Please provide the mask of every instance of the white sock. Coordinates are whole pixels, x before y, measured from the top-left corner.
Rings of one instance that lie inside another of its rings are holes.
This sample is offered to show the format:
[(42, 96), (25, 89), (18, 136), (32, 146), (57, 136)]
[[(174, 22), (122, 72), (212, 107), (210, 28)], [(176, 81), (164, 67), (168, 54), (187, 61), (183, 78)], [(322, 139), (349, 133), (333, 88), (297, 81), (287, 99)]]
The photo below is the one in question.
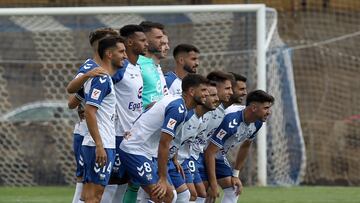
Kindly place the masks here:
[(176, 190), (171, 191), (173, 192), (173, 198), (171, 203), (175, 203), (177, 201), (177, 197), (178, 195), (176, 191)]
[(144, 193), (146, 193), (142, 188), (141, 186), (138, 191), (137, 198), (137, 202), (140, 202), (142, 199), (144, 195)]
[(196, 203), (196, 201), (189, 201), (189, 203)]
[(191, 195), (190, 191), (188, 189), (182, 192), (177, 194), (177, 198), (176, 203), (188, 203), (190, 199)]
[(76, 183), (76, 186), (73, 198), (72, 203), (78, 203), (81, 197), (81, 195), (83, 187), (83, 183)]
[(117, 189), (115, 193), (113, 198), (112, 203), (123, 203), (123, 198), (127, 188), (127, 184), (121, 184), (123, 185), (119, 185), (118, 184)]
[(111, 203), (114, 197), (117, 187), (117, 185), (108, 185), (104, 187), (106, 188), (105, 189), (101, 199), (101, 203)]
[(237, 191), (235, 190), (234, 189), (230, 187), (231, 188), (227, 188), (223, 189), (224, 195), (222, 200), (221, 203), (237, 203), (238, 197), (239, 196), (236, 196), (235, 192)]
[(86, 203), (82, 200), (78, 200), (78, 202), (76, 203)]
[(152, 202), (150, 199), (150, 197), (140, 186), (137, 197), (137, 202), (140, 203), (147, 203)]
[(205, 203), (206, 199), (206, 198), (201, 197), (197, 197), (195, 202), (198, 203)]

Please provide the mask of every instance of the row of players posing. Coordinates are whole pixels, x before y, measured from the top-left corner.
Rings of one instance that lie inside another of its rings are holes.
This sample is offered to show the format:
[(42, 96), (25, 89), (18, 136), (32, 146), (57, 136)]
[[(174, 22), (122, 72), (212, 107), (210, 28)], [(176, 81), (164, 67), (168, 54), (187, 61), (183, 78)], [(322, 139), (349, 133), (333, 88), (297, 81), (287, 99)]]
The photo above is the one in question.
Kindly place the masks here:
[[(274, 101), (273, 97), (260, 90), (253, 91), (247, 96), (246, 107), (239, 105), (246, 94), (246, 78), (236, 74), (229, 74), (219, 71), (210, 72), (206, 78), (195, 73), (198, 65), (199, 50), (192, 45), (182, 44), (176, 47), (173, 54), (176, 62), (175, 71), (167, 74), (164, 79), (159, 63), (169, 49), (162, 25), (150, 22), (143, 22), (139, 25), (127, 25), (120, 29), (121, 38), (112, 29), (102, 29), (94, 31), (90, 36), (90, 42), (94, 50), (94, 58), (88, 60), (81, 66), (75, 79), (69, 83), (68, 90), (71, 93), (77, 92), (76, 96), (70, 97), (69, 104), (72, 108), (78, 106), (81, 99), (85, 101), (85, 122), (79, 122), (77, 134), (86, 134), (86, 128), (91, 136), (84, 136), (81, 147), (77, 147), (79, 163), (77, 177), (81, 176), (84, 183), (81, 198), (74, 198), (74, 202), (121, 202), (123, 198), (118, 196), (125, 192), (120, 189), (114, 195), (107, 183), (121, 185), (130, 180), (131, 186), (126, 192), (133, 191), (136, 185), (141, 186), (145, 191), (144, 195), (140, 195), (140, 202), (205, 202), (206, 197), (213, 202), (218, 195), (218, 183), (224, 190), (224, 198), (221, 202), (236, 202), (242, 186), (238, 177), (249, 147), (257, 132), (270, 113), (270, 108)], [(228, 150), (241, 143), (233, 171), (225, 156)], [(123, 202), (135, 202), (135, 198), (125, 198)], [(81, 138), (74, 137), (75, 143), (81, 142)]]

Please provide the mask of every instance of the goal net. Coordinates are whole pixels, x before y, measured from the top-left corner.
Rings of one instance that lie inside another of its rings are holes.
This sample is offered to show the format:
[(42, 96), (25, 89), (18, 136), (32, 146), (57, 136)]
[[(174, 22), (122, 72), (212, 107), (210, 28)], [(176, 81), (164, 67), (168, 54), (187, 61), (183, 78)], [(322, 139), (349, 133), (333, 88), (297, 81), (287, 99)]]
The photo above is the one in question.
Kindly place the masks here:
[[(138, 24), (142, 21), (147, 20), (163, 23), (169, 36), (171, 49), (180, 43), (189, 43), (199, 47), (201, 54), (199, 72), (204, 75), (213, 70), (231, 71), (245, 75), (248, 79), (248, 92), (257, 88), (257, 75), (256, 28), (257, 20), (255, 12), (185, 12), (187, 13), (159, 14), (140, 13), (83, 15), (30, 15), (24, 16), (14, 15), (0, 16), (0, 36), (2, 40), (0, 47), (0, 112), (3, 116), (0, 125), (0, 153), (4, 155), (0, 157), (0, 185), (56, 185), (71, 184), (75, 182), (74, 174), (75, 166), (72, 151), (72, 131), (77, 118), (74, 112), (69, 112), (66, 107), (67, 94), (65, 88), (67, 84), (74, 76), (80, 64), (93, 55), (87, 39), (91, 30), (101, 27), (112, 27), (117, 29), (127, 24)], [(273, 185), (284, 185), (299, 184), (304, 174), (305, 160), (304, 145), (297, 107), (290, 51), (280, 38), (276, 30), (277, 17), (275, 9), (266, 9), (266, 38), (269, 43), (266, 55), (266, 77), (267, 91), (276, 98), (267, 127), (267, 183)], [(257, 181), (256, 143), (252, 148), (246, 166), (241, 175), (245, 182), (254, 185)], [(175, 67), (170, 53), (168, 58), (161, 62), (165, 72)], [(229, 160), (234, 160), (235, 152), (229, 155)]]

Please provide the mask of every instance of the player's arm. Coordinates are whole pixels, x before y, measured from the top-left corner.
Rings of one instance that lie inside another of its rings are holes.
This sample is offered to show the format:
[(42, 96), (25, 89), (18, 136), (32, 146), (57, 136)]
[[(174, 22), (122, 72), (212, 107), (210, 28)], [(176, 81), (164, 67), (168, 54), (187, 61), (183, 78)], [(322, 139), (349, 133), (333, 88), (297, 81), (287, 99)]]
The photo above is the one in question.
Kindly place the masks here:
[(239, 150), (238, 151), (236, 160), (233, 171), (232, 178), (232, 184), (234, 188), (236, 191), (237, 195), (241, 194), (243, 187), (240, 179), (239, 178), (239, 174), (241, 169), (242, 169), (246, 159), (248, 155), (249, 150), (252, 142), (252, 140), (245, 140), (240, 146)]
[(215, 200), (218, 196), (219, 198), (219, 192), (218, 192), (216, 176), (215, 163), (215, 158), (216, 154), (219, 150), (219, 147), (211, 142), (210, 142), (204, 153), (206, 168), (208, 174), (209, 188), (208, 195), (210, 199), (213, 202), (215, 202)]
[(179, 125), (183, 122), (185, 114), (185, 108), (183, 105), (179, 105), (175, 103), (171, 103), (165, 110), (165, 116), (163, 124), (161, 130), (160, 140), (158, 150), (158, 168), (159, 180), (152, 192), (152, 195), (161, 198), (166, 194), (167, 186), (168, 185), (167, 180), (167, 165), (169, 153), (169, 147), (171, 142), (176, 135), (176, 130)]
[(178, 154), (177, 152), (173, 157), (172, 160), (177, 170), (182, 176), (183, 177), (185, 178), (184, 170), (183, 169), (180, 163), (179, 163), (177, 158)]
[(98, 128), (97, 122), (96, 113), (98, 109), (97, 107), (92, 105), (86, 104), (85, 109), (85, 115), (86, 121), (89, 131), (89, 132), (95, 143), (96, 147), (96, 164), (97, 162), (100, 166), (104, 166), (105, 165), (107, 160), (107, 156), (102, 142)]
[(84, 74), (78, 74), (78, 76), (68, 83), (67, 88), (66, 88), (68, 93), (71, 94), (78, 92), (82, 87), (85, 82), (90, 78), (92, 77), (105, 75), (109, 73), (104, 69), (102, 67), (98, 67), (89, 71)]
[(73, 94), (69, 96), (68, 101), (68, 108), (70, 109), (74, 109), (80, 105), (81, 101), (75, 94)]
[(173, 140), (173, 136), (167, 133), (163, 132), (161, 132), (159, 145), (158, 152), (158, 170), (159, 180), (156, 186), (153, 191), (153, 195), (157, 197), (162, 198), (165, 196), (167, 189), (167, 166), (169, 151), (170, 142)]

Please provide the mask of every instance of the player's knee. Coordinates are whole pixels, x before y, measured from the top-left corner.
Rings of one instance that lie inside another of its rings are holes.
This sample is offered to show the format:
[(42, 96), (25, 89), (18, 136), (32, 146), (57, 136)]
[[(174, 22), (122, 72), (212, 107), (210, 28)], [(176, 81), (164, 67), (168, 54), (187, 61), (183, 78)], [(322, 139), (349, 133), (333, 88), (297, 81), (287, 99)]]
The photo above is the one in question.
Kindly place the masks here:
[(177, 198), (176, 203), (188, 203), (190, 199), (191, 195), (190, 191), (188, 190), (186, 190), (182, 192), (178, 194), (177, 193)]
[(196, 191), (195, 188), (191, 188), (191, 190), (189, 187), (190, 195), (190, 201), (195, 201), (197, 197), (198, 196)]

